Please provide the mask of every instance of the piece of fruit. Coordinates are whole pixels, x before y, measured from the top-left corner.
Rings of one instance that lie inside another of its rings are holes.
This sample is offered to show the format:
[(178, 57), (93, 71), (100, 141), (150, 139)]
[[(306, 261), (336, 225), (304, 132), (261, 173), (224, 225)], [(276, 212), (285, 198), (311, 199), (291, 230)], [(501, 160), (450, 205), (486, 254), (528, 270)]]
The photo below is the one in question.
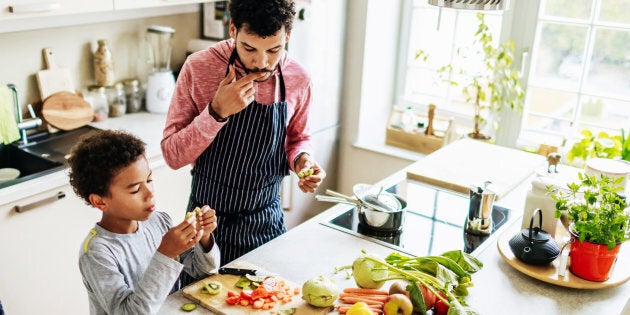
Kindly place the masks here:
[(196, 309), (196, 304), (192, 303), (186, 303), (182, 305), (181, 308), (183, 311), (187, 311), (188, 312), (193, 310)]
[(383, 309), (385, 315), (411, 315), (413, 311), (413, 306), (411, 300), (404, 294), (398, 293), (390, 295), (388, 301), (384, 304)]
[(403, 294), (407, 295), (409, 294), (407, 290), (406, 289), (407, 284), (405, 282), (401, 281), (396, 281), (392, 283), (389, 288), (389, 293), (390, 295), (400, 293), (398, 294)]
[(297, 174), (299, 178), (304, 178), (313, 174), (314, 172), (315, 171), (311, 168), (304, 170), (301, 171)]
[(373, 315), (373, 313), (365, 302), (357, 302), (352, 305), (348, 310), (346, 314), (347, 315)]
[[(449, 309), (449, 305), (448, 305), (440, 299), (438, 297), (435, 303), (435, 314), (438, 315), (445, 315), (447, 314)], [(446, 296), (442, 293), (440, 292), (439, 294), (446, 299)]]
[(423, 297), (425, 305), (427, 310), (432, 308), (435, 304), (437, 299), (436, 295), (422, 284), (418, 283), (419, 288), (420, 287)]
[(202, 288), (202, 293), (210, 294), (211, 295), (215, 295), (221, 292), (221, 287), (222, 287), (221, 283), (213, 281), (208, 281), (210, 282), (204, 282), (204, 286)]

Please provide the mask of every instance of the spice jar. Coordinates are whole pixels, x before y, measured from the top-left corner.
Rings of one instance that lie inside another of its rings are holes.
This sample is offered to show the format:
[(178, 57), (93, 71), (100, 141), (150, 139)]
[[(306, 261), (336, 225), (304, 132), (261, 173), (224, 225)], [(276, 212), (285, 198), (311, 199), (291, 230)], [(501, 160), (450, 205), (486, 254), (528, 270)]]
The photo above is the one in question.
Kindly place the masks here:
[(94, 85), (87, 87), (87, 92), (84, 97), (91, 105), (94, 111), (94, 121), (101, 121), (107, 119), (109, 112), (109, 106), (106, 94), (106, 90), (104, 86)]
[(94, 62), (95, 80), (97, 85), (106, 86), (110, 86), (114, 84), (114, 73), (112, 55), (108, 45), (108, 41), (104, 39), (100, 39), (98, 42), (98, 47), (94, 54)]
[(109, 101), (109, 117), (118, 117), (123, 115), (126, 113), (127, 105), (126, 95), (125, 94), (122, 83), (119, 82), (114, 85), (113, 97)]
[(132, 79), (123, 81), (124, 86), (126, 95), (127, 103), (127, 113), (135, 113), (140, 111), (142, 106), (142, 93), (139, 85), (139, 81), (135, 79)]

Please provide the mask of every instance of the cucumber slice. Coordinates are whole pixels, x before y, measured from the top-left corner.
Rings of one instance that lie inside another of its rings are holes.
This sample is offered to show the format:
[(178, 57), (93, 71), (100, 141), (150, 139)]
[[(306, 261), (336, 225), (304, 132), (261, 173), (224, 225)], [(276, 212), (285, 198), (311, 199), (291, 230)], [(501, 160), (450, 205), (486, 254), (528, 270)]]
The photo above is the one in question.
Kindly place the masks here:
[(189, 312), (196, 309), (196, 307), (197, 307), (195, 303), (186, 303), (181, 306), (182, 311), (183, 310)]

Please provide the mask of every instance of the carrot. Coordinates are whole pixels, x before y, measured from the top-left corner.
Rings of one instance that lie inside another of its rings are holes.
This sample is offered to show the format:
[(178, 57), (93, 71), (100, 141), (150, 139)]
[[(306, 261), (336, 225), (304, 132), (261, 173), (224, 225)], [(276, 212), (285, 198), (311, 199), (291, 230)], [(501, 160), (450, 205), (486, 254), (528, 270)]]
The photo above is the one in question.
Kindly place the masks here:
[(383, 295), (388, 296), (390, 292), (383, 290), (376, 289), (356, 288), (344, 288), (344, 293), (358, 294), (379, 295)]
[(350, 297), (343, 297), (345, 298), (340, 298), (341, 301), (345, 303), (352, 304), (359, 302), (363, 302), (367, 304), (373, 305), (377, 305), (381, 307), (386, 303), (382, 302), (376, 301), (371, 300), (358, 298)]
[(388, 298), (387, 296), (376, 296), (360, 295), (344, 293), (340, 293), (342, 294), (339, 294), (339, 298), (342, 299), (346, 298), (355, 299), (365, 300), (377, 302), (383, 302), (381, 303), (387, 302)]

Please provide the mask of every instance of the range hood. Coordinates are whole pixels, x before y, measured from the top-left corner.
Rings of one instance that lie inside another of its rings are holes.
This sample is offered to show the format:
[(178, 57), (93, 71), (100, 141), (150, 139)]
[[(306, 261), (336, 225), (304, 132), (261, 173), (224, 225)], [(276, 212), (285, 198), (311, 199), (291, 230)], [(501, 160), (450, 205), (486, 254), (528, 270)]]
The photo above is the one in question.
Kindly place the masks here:
[(478, 10), (502, 10), (508, 6), (506, 3), (510, 0), (428, 0), (428, 4), (431, 5), (441, 7), (457, 9)]

